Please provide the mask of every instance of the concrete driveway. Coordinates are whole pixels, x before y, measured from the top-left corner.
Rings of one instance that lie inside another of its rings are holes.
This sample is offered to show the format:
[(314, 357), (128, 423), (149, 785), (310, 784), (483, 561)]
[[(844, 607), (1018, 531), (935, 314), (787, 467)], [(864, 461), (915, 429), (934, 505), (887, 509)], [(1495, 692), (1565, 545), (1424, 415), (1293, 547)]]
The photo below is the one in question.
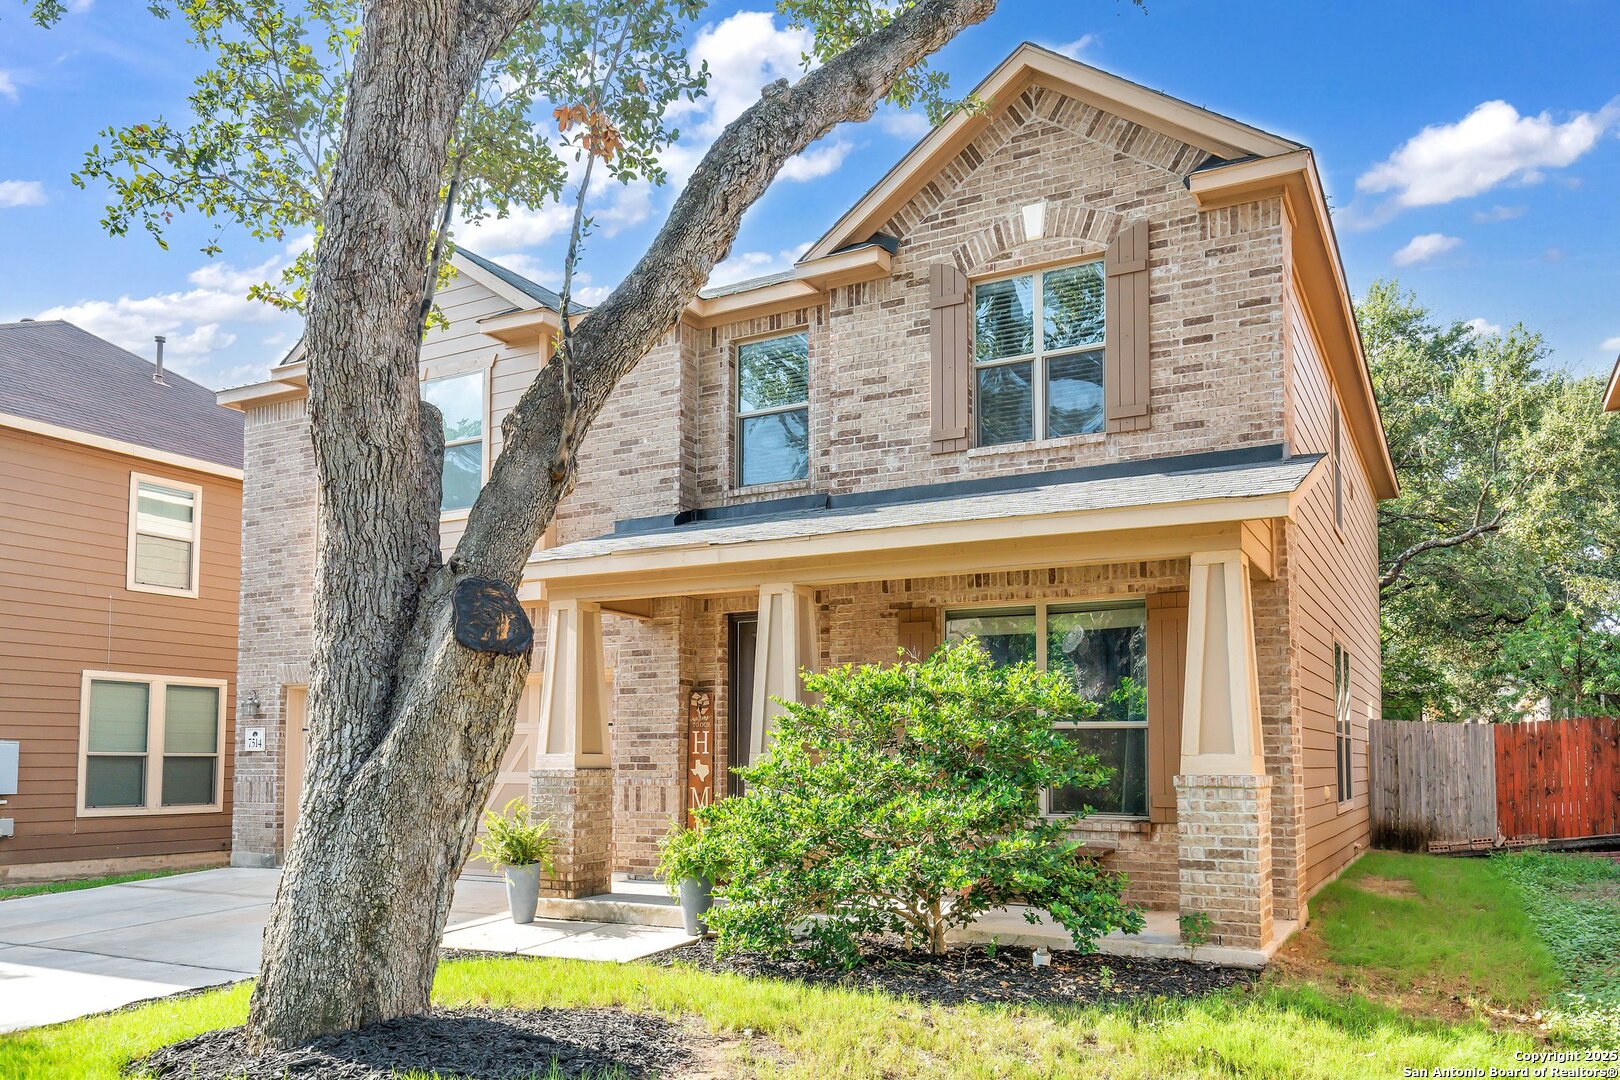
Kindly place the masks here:
[[(278, 870), (232, 868), (191, 873), (78, 891), (0, 901), (0, 1032), (58, 1022), (187, 989), (238, 981), (256, 975), (262, 935), (279, 876)], [(519, 928), (507, 919), (504, 889), (500, 882), (467, 878), (457, 883), (445, 944), (494, 952), (628, 961), (687, 941), (682, 931), (658, 927), (632, 927), (550, 920)]]

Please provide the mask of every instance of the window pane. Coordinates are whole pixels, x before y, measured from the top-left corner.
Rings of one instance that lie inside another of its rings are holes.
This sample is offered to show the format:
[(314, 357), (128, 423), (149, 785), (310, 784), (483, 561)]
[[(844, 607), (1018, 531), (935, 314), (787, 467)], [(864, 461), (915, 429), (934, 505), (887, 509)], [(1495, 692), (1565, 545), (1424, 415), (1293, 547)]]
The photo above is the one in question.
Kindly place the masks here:
[(189, 524), (193, 521), (195, 493), (142, 482), (138, 486), (138, 513), (141, 520), (137, 527), (158, 526), (163, 522)]
[(211, 757), (197, 758), (164, 758), (163, 767), (162, 806), (206, 805), (213, 803), (215, 759)]
[(204, 686), (170, 685), (165, 692), (164, 749), (165, 753), (187, 753), (210, 754), (217, 752), (219, 688)]
[(1047, 362), (1047, 437), (1092, 433), (1102, 431), (1104, 422), (1103, 373), (1103, 354), (1100, 350), (1051, 358)]
[(1032, 408), (1031, 363), (1026, 362), (979, 369), (978, 373), (976, 406), (978, 426), (978, 444), (983, 445), (1025, 441), (1033, 439)]
[(136, 537), (135, 582), (142, 584), (184, 590), (191, 588), (192, 542), (140, 533)]
[(1104, 335), (1104, 279), (1101, 262), (1095, 262), (1043, 273), (1043, 295), (1044, 347), (1047, 352), (1100, 343)]
[(93, 756), (86, 759), (86, 779), (85, 804), (87, 808), (138, 807), (145, 805), (144, 781), (145, 777), (145, 759), (140, 757), (109, 757)]
[(745, 413), (803, 403), (807, 401), (808, 387), (808, 339), (804, 332), (783, 337), (743, 344), (738, 350), (738, 412)]
[(1031, 354), (1034, 350), (1033, 327), (1033, 277), (1024, 277), (985, 283), (974, 287), (975, 321), (975, 358), (980, 361)]
[(444, 458), (441, 509), (446, 511), (468, 508), (474, 503), (482, 484), (482, 442), (476, 442), (447, 447)]
[(88, 752), (125, 752), (144, 753), (147, 748), (147, 728), (149, 687), (143, 683), (100, 680), (91, 680), (88, 716)]
[(1147, 732), (1142, 728), (1078, 728), (1064, 730), (1064, 734), (1079, 743), (1084, 750), (1097, 756), (1102, 764), (1114, 770), (1110, 781), (1102, 787), (1086, 789), (1072, 787), (1053, 790), (1051, 797), (1052, 813), (1074, 813), (1089, 805), (1096, 812), (1141, 816), (1148, 814), (1146, 754)]
[(483, 377), (481, 373), (473, 372), (467, 374), (424, 382), (421, 387), (422, 398), (438, 407), (443, 416), (445, 436), (446, 440), (481, 437), (483, 425), (483, 404), (482, 399)]
[(997, 666), (1006, 666), (1036, 659), (1036, 620), (1034, 612), (1011, 614), (959, 615), (947, 616), (947, 639), (955, 643), (970, 635), (977, 637)]
[(1068, 673), (1084, 698), (1099, 703), (1098, 721), (1146, 721), (1146, 610), (1139, 606), (1052, 613), (1048, 616), (1047, 660), (1050, 670)]
[(739, 483), (743, 486), (771, 483), (806, 478), (808, 462), (808, 409), (801, 409), (742, 419), (739, 425)]

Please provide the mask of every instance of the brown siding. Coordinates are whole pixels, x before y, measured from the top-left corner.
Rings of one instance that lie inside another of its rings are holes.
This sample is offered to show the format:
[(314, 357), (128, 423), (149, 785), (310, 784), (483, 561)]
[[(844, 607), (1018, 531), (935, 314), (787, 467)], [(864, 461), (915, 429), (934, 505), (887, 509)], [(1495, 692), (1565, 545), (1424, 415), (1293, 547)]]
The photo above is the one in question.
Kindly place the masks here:
[[(230, 838), (234, 699), (241, 522), (241, 483), (26, 433), (0, 430), (0, 738), (21, 740), (19, 793), (8, 798), (3, 814), (16, 819), (16, 837), (0, 841), (0, 866), (228, 850)], [(76, 816), (81, 674), (86, 669), (227, 679), (223, 810), (214, 813), (82, 818)], [(130, 479), (132, 471), (203, 487), (199, 595), (195, 600), (125, 589)]]
[[(1307, 896), (1351, 860), (1368, 842), (1367, 733), (1369, 716), (1381, 715), (1381, 669), (1378, 610), (1376, 509), (1367, 472), (1351, 440), (1343, 438), (1344, 526), (1336, 527), (1331, 462), (1300, 501), (1296, 518), (1288, 527), (1294, 682), (1300, 720), (1303, 801), (1301, 813), (1306, 849), (1306, 890)], [(1308, 312), (1295, 289), (1288, 290), (1289, 428), (1291, 446), (1296, 453), (1329, 453), (1333, 446), (1333, 418), (1341, 414)], [(1353, 798), (1341, 806), (1337, 800), (1335, 763), (1334, 642), (1350, 650), (1352, 657)]]

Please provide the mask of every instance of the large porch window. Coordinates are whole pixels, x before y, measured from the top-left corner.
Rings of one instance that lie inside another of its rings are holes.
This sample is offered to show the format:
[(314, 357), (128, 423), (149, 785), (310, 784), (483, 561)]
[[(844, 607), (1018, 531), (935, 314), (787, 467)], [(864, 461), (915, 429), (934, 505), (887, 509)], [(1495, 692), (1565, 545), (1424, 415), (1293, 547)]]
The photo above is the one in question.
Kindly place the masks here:
[(1048, 813), (1073, 814), (1088, 806), (1098, 813), (1144, 818), (1148, 816), (1146, 672), (1147, 641), (1145, 604), (1134, 602), (1101, 605), (1041, 603), (1024, 607), (966, 609), (947, 613), (946, 630), (949, 641), (976, 635), (997, 665), (1033, 661), (1044, 670), (1060, 671), (1069, 676), (1084, 697), (1100, 705), (1095, 718), (1081, 722), (1060, 721), (1054, 725), (1115, 771), (1109, 784), (1095, 789), (1065, 788), (1044, 793)]

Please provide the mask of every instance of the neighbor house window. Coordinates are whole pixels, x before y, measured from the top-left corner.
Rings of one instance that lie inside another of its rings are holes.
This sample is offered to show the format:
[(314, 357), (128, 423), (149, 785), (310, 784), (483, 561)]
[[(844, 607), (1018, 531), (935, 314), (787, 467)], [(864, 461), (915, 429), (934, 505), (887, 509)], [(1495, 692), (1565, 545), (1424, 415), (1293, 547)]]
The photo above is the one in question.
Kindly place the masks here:
[(459, 511), (472, 507), (483, 482), (484, 444), (484, 375), (481, 371), (428, 380), (422, 384), (421, 397), (439, 408), (443, 418), (445, 446), (441, 502), (441, 513)]
[(196, 597), (197, 588), (202, 490), (199, 486), (132, 473), (131, 482), (127, 571), (127, 587), (134, 590)]
[(1335, 643), (1334, 650), (1334, 673), (1337, 794), (1338, 801), (1342, 803), (1350, 800), (1353, 794), (1351, 709), (1351, 680), (1350, 653)]
[(218, 811), (222, 803), (221, 747), (223, 742), (225, 682), (221, 680), (89, 672), (82, 677), (81, 720), (80, 812), (86, 816), (143, 813), (176, 813)]
[(736, 448), (738, 486), (749, 486), (804, 479), (808, 473), (808, 337), (805, 331), (764, 340), (744, 343), (737, 347)]
[(1040, 604), (1033, 607), (966, 610), (947, 614), (947, 639), (954, 641), (975, 635), (998, 665), (1031, 660), (1044, 670), (1060, 671), (1072, 680), (1083, 697), (1098, 704), (1100, 710), (1090, 719), (1058, 718), (1053, 725), (1114, 771), (1108, 783), (1098, 788), (1064, 788), (1045, 793), (1047, 808), (1051, 814), (1076, 813), (1087, 807), (1100, 813), (1139, 817), (1148, 816), (1146, 672), (1146, 609), (1141, 603), (1098, 605)]
[(1101, 260), (984, 282), (974, 285), (974, 357), (978, 445), (991, 445), (1098, 432), (1104, 427), (1104, 275)]

